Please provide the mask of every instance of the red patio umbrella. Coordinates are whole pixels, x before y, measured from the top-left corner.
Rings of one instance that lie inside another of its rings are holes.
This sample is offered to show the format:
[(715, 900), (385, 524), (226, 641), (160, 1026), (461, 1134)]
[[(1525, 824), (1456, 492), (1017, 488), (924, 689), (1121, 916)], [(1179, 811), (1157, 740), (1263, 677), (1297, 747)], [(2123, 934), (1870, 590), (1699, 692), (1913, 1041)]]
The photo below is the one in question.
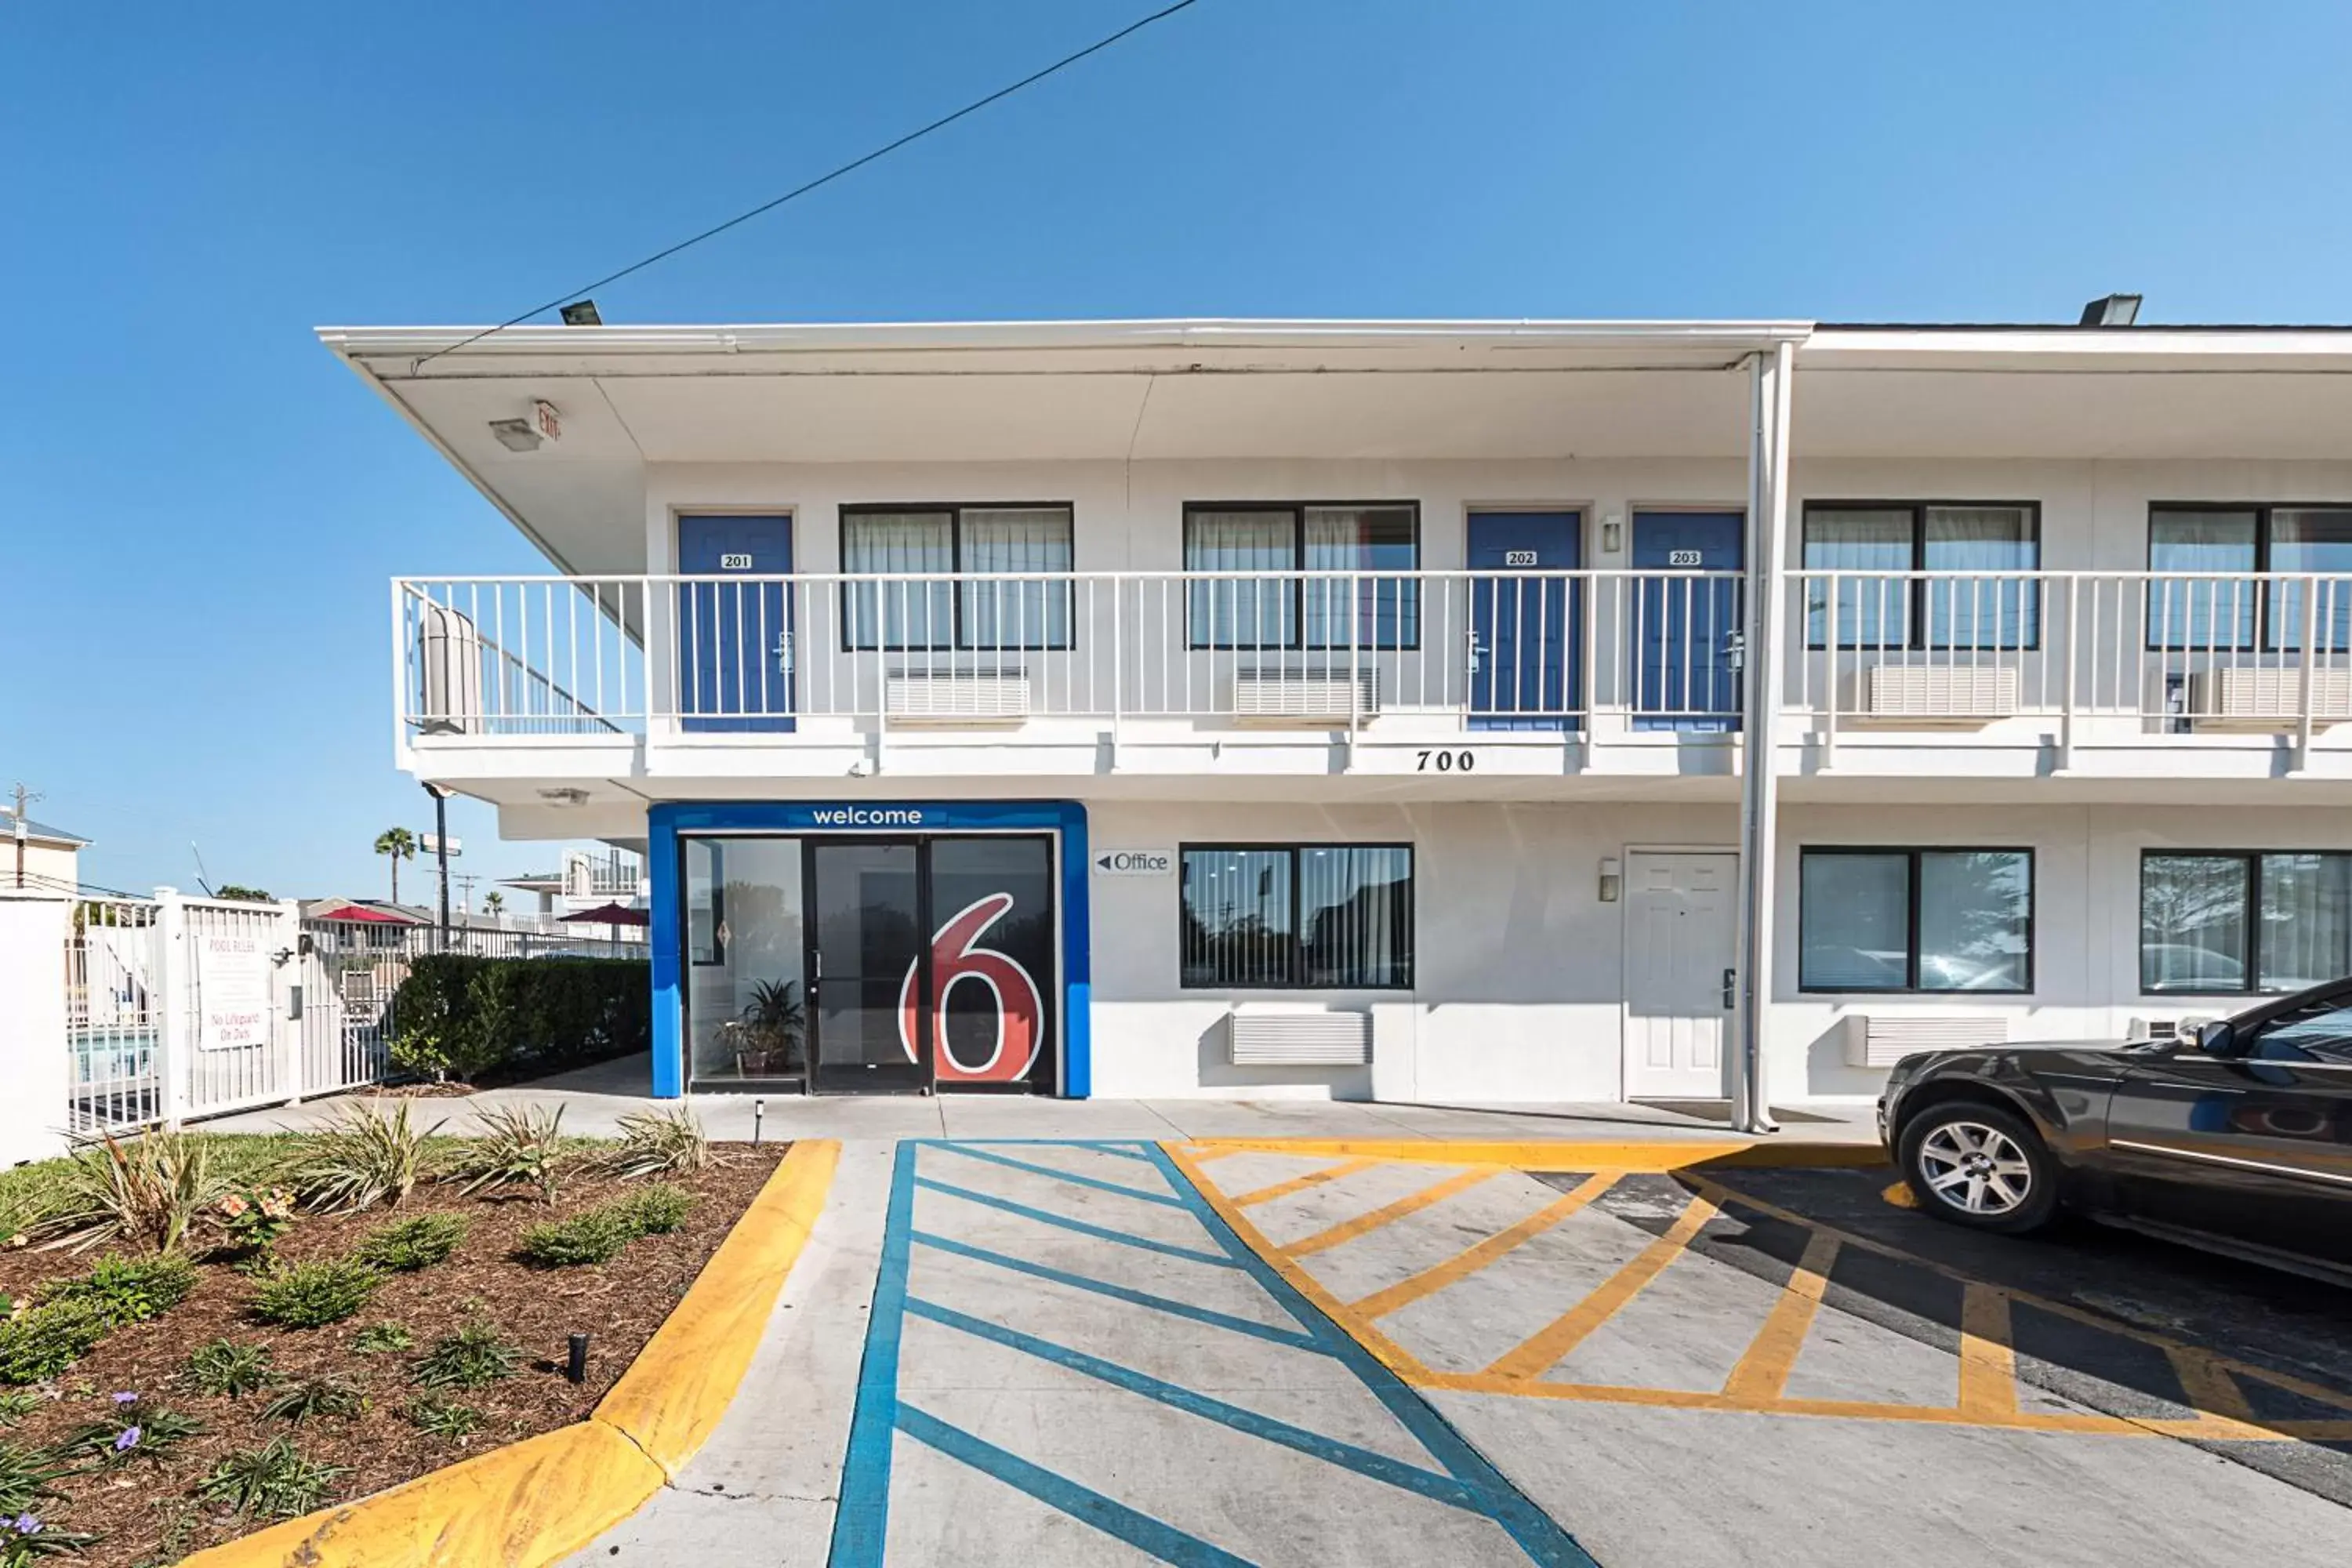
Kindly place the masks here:
[(611, 926), (648, 926), (650, 914), (645, 910), (626, 908), (613, 901), (601, 906), (560, 917), (564, 923), (594, 923)]

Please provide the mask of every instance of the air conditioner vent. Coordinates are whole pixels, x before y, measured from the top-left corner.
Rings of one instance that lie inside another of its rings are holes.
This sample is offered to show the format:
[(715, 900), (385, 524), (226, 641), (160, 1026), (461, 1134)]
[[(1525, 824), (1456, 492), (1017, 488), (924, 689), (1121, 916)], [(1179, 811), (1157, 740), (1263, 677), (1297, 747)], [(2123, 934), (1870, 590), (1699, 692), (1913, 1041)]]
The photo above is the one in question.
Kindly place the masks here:
[(1232, 1065), (1259, 1067), (1287, 1066), (1333, 1067), (1367, 1065), (1370, 1058), (1370, 1018), (1369, 1013), (1278, 1011), (1235, 1007), (1228, 1019), (1229, 1059)]
[(948, 727), (1010, 725), (1023, 722), (1030, 714), (1030, 682), (1025, 673), (950, 673), (894, 674), (886, 679), (886, 714), (891, 721), (907, 724)]
[(1367, 668), (1355, 674), (1310, 674), (1284, 670), (1242, 671), (1234, 676), (1233, 713), (1238, 723), (1276, 727), (1323, 726), (1339, 727), (1374, 716), (1379, 709), (1376, 673)]
[(2020, 709), (2019, 670), (2013, 666), (1974, 668), (1945, 665), (1917, 666), (1894, 664), (1874, 666), (1864, 672), (1861, 714), (1873, 719), (1900, 720), (1918, 724), (1973, 724), (2013, 716)]
[(1847, 1015), (1845, 1060), (1850, 1067), (1889, 1068), (1906, 1055), (1930, 1050), (1979, 1048), (2005, 1042), (2008, 1037), (2008, 1020), (1998, 1016), (1975, 1016)]
[[(2303, 670), (2295, 668), (2258, 667), (2221, 668), (2193, 672), (2189, 679), (2188, 715), (2198, 726), (2210, 728), (2278, 728), (2299, 721), (2303, 705)], [(2311, 693), (2314, 717), (2324, 723), (2352, 720), (2352, 669), (2327, 668), (2312, 671)]]

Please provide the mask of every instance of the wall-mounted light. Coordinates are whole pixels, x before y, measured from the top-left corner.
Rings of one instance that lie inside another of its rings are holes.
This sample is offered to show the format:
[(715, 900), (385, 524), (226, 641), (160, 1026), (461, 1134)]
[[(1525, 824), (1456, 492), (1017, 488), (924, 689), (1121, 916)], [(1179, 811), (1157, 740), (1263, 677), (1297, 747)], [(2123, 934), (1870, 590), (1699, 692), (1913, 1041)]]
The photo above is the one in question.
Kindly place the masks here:
[(1601, 531), (1601, 549), (1604, 553), (1614, 554), (1621, 551), (1622, 540), (1622, 522), (1620, 515), (1612, 512), (1604, 517)]
[(1600, 862), (1598, 882), (1598, 900), (1604, 903), (1616, 902), (1620, 900), (1622, 886), (1621, 864), (1617, 858), (1603, 858)]
[(603, 326), (600, 313), (593, 299), (583, 299), (561, 307), (560, 318), (566, 326)]
[(589, 795), (586, 790), (572, 785), (541, 789), (537, 792), (542, 800), (551, 805), (562, 806), (581, 806), (587, 803)]
[(488, 427), (498, 441), (509, 450), (519, 452), (534, 452), (543, 442), (529, 419), (520, 417), (488, 420)]

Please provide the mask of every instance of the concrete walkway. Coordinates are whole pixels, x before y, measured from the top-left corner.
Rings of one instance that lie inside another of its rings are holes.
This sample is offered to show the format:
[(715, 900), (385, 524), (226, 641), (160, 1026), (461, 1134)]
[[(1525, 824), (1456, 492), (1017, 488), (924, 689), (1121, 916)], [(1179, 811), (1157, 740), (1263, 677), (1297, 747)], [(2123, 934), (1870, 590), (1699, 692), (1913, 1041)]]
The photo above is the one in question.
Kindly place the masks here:
[[(1154, 1141), (1255, 1138), (1505, 1141), (1725, 1136), (1729, 1127), (1721, 1104), (1638, 1105), (1621, 1103), (1443, 1105), (1278, 1099), (1088, 1100), (971, 1095), (858, 1097), (759, 1096), (762, 1136), (771, 1139), (1024, 1138)], [(473, 1110), (528, 1103), (562, 1106), (566, 1131), (610, 1135), (620, 1115), (661, 1105), (646, 1093), (650, 1066), (642, 1055), (589, 1067), (523, 1085), (412, 1103), (412, 1116), (462, 1132)], [(1876, 1138), (1869, 1105), (1788, 1108), (1780, 1112), (1788, 1141), (1870, 1142)], [(203, 1123), (208, 1131), (257, 1131), (315, 1126), (335, 1115), (356, 1094), (253, 1111)], [(703, 1094), (688, 1100), (714, 1138), (740, 1141), (752, 1136), (755, 1099), (748, 1094)]]

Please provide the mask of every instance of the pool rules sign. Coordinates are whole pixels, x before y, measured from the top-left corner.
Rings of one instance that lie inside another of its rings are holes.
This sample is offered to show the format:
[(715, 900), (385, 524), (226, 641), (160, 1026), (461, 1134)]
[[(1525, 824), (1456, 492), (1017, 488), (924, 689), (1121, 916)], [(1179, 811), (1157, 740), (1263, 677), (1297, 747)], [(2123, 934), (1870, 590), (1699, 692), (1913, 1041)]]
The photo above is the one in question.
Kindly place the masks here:
[(205, 932), (194, 943), (194, 976), (198, 998), (198, 1049), (219, 1050), (268, 1045), (271, 1040), (270, 959), (257, 935), (234, 932)]

